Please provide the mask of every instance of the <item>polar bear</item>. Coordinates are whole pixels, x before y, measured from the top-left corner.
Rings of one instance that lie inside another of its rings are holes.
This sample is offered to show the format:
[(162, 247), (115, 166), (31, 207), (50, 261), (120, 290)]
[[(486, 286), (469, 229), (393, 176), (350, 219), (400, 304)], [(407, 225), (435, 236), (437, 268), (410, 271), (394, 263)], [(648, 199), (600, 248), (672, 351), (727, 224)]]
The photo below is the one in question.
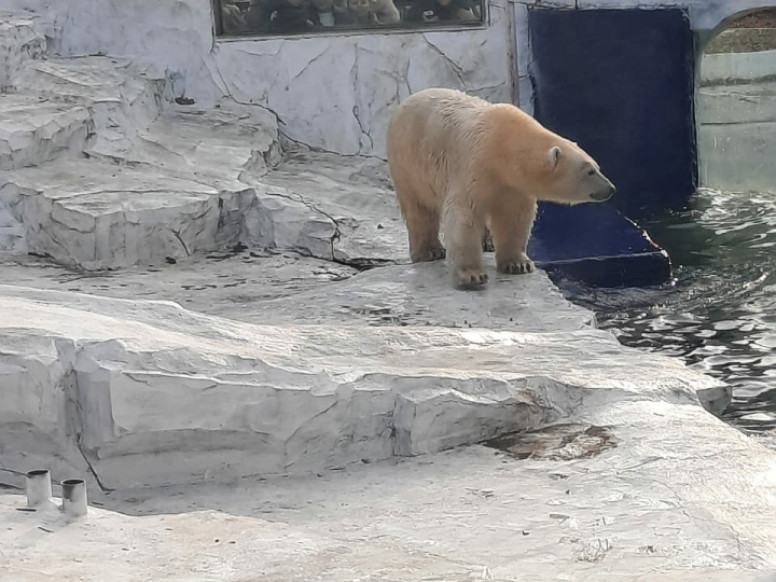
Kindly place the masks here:
[[(477, 288), (487, 283), (488, 277), (482, 265), (483, 233), (489, 229), (495, 243), (497, 270), (502, 273), (517, 274), (531, 272), (535, 268), (526, 251), (539, 200), (571, 205), (608, 200), (615, 192), (615, 186), (604, 176), (595, 160), (574, 143), (544, 128), (540, 123), (511, 104), (496, 104), (452, 89), (432, 88), (415, 93), (403, 101), (391, 116), (387, 132), (387, 154), (389, 169), (401, 210), (408, 230), (411, 260), (417, 262), (438, 260), (445, 257), (455, 286), (461, 288)], [(444, 238), (444, 248), (439, 237), (440, 225)]]

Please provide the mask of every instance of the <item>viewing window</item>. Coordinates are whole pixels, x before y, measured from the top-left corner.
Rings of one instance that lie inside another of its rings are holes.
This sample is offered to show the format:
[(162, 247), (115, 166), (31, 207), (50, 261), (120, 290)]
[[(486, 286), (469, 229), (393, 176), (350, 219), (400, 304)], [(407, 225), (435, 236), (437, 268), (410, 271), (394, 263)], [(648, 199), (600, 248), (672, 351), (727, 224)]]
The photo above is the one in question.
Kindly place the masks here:
[(479, 25), (483, 24), (484, 8), (483, 0), (215, 0), (218, 34), (223, 36), (296, 34), (323, 32), (337, 30), (369, 30), (426, 28), (436, 26)]

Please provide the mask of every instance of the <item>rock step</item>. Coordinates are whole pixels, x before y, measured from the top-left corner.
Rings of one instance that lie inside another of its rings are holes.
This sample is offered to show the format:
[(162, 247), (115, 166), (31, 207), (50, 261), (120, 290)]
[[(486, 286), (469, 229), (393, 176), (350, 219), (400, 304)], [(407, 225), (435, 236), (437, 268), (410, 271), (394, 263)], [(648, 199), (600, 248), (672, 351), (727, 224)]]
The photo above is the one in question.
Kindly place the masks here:
[(80, 159), (53, 162), (40, 167), (9, 171), (1, 191), (17, 222), (23, 225), (27, 250), (49, 255), (59, 262), (89, 269), (124, 267), (139, 263), (159, 263), (166, 259), (186, 256), (194, 252), (215, 247), (220, 217), (218, 190), (203, 183), (150, 170)]
[(112, 299), (89, 295), (0, 285), (0, 431), (14, 431), (14, 438), (0, 432), (4, 455), (39, 455), (41, 446), (67, 460), (76, 443), (105, 488), (189, 483), (254, 475), (290, 474), (327, 469), (353, 462), (429, 453), (584, 414), (586, 410), (625, 401), (662, 400), (690, 404), (722, 389), (718, 383), (673, 361), (622, 347), (611, 334), (594, 330), (533, 334), (470, 329), (384, 327), (353, 334), (353, 328), (334, 325), (253, 325), (193, 313), (171, 303)]
[[(264, 109), (225, 101), (209, 111), (172, 105), (147, 127), (125, 132), (117, 139), (92, 139), (85, 147), (86, 158), (59, 160), (34, 167), (13, 170), (2, 176), (0, 206), (0, 250), (45, 253), (61, 263), (87, 269), (119, 268), (140, 264), (156, 264), (237, 243), (295, 249), (325, 259), (332, 260), (332, 240), (337, 233), (337, 224), (325, 213), (279, 185), (267, 185), (259, 180), (280, 160), (276, 118)], [(8, 98), (14, 102), (32, 98), (15, 95)]]
[(260, 184), (253, 188), (244, 183), (223, 178), (220, 184), (209, 175), (201, 176), (175, 168), (171, 171), (143, 164), (120, 165), (102, 160), (79, 159), (56, 161), (40, 166), (7, 171), (0, 181), (0, 223), (17, 237), (0, 250), (36, 252), (47, 255), (59, 263), (89, 270), (109, 269), (169, 262), (200, 252), (221, 249), (241, 242), (252, 246), (297, 249), (320, 258), (332, 260), (332, 239), (337, 231), (336, 225), (329, 217), (278, 187), (268, 188)]
[(170, 100), (169, 88), (165, 75), (156, 75), (145, 69), (135, 65), (127, 59), (93, 56), (86, 57), (56, 58), (27, 62), (16, 74), (13, 84), (13, 92), (43, 97), (87, 107), (92, 115), (98, 135), (109, 140), (134, 132), (135, 128), (147, 126), (158, 116), (164, 103)]
[(169, 171), (206, 178), (216, 186), (238, 180), (248, 183), (256, 181), (279, 162), (281, 157), (278, 139), (278, 124), (276, 116), (262, 107), (241, 105), (224, 98), (214, 108), (202, 109), (197, 107), (168, 104), (157, 119), (147, 127), (139, 127), (124, 140), (95, 140), (86, 150), (90, 156), (134, 164), (146, 164)]
[(18, 71), (30, 60), (42, 58), (46, 50), (46, 38), (38, 28), (35, 19), (22, 17), (14, 14), (0, 13), (0, 90), (4, 90), (12, 84)]
[(13, 94), (0, 94), (0, 170), (5, 170), (38, 165), (69, 153), (80, 153), (84, 150), (91, 123), (90, 115), (86, 107), (48, 101), (47, 99)]
[(727, 53), (705, 54), (703, 58), (700, 74), (701, 86), (728, 85), (736, 85), (752, 83), (766, 83), (776, 81), (776, 49), (755, 52), (743, 53)]
[(711, 87), (703, 87), (698, 92), (697, 114), (699, 121), (699, 126), (712, 125), (733, 125), (749, 123), (771, 123), (776, 122), (776, 82), (769, 83)]
[[(386, 164), (380, 160), (367, 158), (345, 158), (333, 154), (319, 153), (313, 154), (287, 155), (283, 163), (263, 177), (262, 181), (271, 187), (292, 193), (310, 207), (330, 218), (336, 226), (336, 231), (329, 242), (329, 253), (337, 260), (355, 263), (362, 261), (409, 263), (409, 253), (406, 228), (401, 217)], [(320, 236), (311, 232), (318, 241)]]
[(90, 270), (156, 264), (201, 251), (217, 250), (240, 242), (252, 246), (295, 250), (322, 259), (363, 264), (407, 261), (406, 236), (393, 196), (365, 164), (354, 170), (318, 154), (296, 157), (273, 168), (278, 156), (276, 126), (266, 121), (264, 111), (250, 106), (243, 116), (225, 107), (206, 113), (166, 110), (156, 122), (124, 143), (87, 145), (88, 158), (52, 162), (36, 168), (15, 169), (1, 176), (0, 185), (8, 226), (16, 236), (16, 243), (2, 242), (1, 250), (25, 250), (48, 254), (58, 262)]
[(15, 285), (43, 289), (78, 292), (123, 299), (170, 300), (196, 312), (247, 322), (280, 326), (285, 323), (348, 326), (436, 326), (467, 329), (476, 328), (521, 332), (574, 331), (595, 327), (594, 313), (568, 302), (541, 270), (526, 276), (503, 275), (496, 273), (494, 256), (485, 255), (485, 265), (492, 278), (488, 287), (479, 293), (456, 293), (452, 290), (442, 261), (404, 265), (389, 265), (360, 272), (351, 267), (286, 251), (265, 251), (245, 250), (213, 253), (181, 260), (164, 268), (142, 267), (104, 273), (83, 274), (35, 257), (0, 258), (0, 280)]

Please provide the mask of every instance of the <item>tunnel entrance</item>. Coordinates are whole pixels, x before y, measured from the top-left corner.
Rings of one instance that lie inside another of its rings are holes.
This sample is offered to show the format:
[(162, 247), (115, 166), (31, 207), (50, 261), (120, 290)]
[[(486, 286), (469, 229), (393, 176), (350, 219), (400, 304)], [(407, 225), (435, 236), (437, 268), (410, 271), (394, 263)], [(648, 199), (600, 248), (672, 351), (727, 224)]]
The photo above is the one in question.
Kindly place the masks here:
[(596, 159), (618, 188), (618, 193), (611, 203), (632, 219), (664, 210), (684, 207), (697, 186), (696, 144), (694, 113), (694, 61), (693, 34), (687, 12), (680, 9), (633, 9), (567, 10), (535, 8), (528, 12), (528, 25), (532, 56), (529, 72), (534, 89), (534, 115), (545, 126), (577, 142)]
[(696, 95), (696, 118), (698, 141), (699, 180), (701, 186), (725, 192), (754, 192), (776, 194), (776, 53), (776, 9), (766, 9), (729, 19), (704, 47), (699, 59), (699, 71)]

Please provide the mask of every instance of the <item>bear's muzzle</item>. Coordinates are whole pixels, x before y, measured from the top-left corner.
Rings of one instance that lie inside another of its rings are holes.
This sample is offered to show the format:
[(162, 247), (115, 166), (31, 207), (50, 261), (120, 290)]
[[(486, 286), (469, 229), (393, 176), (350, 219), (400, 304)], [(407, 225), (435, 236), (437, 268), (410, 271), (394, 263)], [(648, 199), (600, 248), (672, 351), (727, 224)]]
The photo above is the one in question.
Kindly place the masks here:
[(597, 202), (601, 202), (609, 200), (616, 192), (616, 187), (613, 185), (608, 185), (603, 189), (592, 194), (591, 195), (591, 199)]

